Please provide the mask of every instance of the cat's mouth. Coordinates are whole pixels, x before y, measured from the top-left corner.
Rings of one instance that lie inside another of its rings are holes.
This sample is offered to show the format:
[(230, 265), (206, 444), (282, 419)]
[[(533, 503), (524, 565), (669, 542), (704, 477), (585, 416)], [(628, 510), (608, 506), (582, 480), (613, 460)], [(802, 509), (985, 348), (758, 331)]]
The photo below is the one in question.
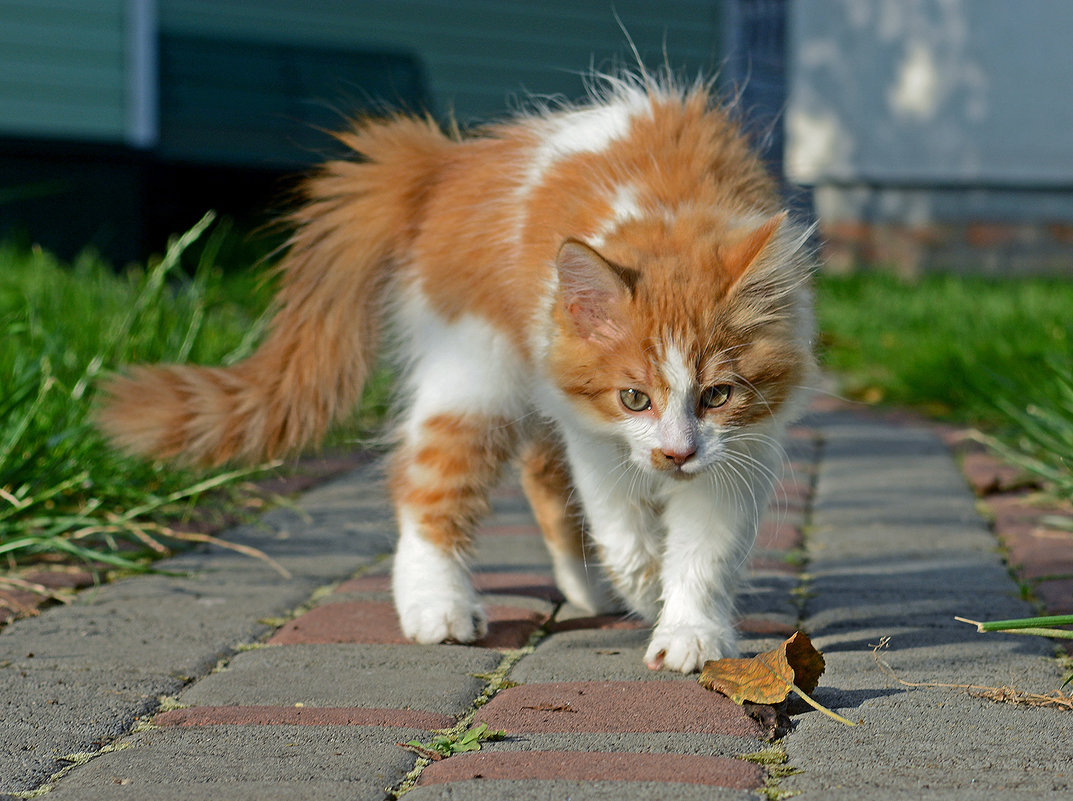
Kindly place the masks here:
[(699, 474), (696, 472), (685, 472), (681, 467), (677, 467), (665, 473), (673, 479), (680, 481), (687, 481), (694, 478)]
[(698, 469), (696, 461), (692, 454), (684, 459), (675, 458), (658, 448), (653, 448), (649, 454), (648, 464), (656, 471), (677, 480), (690, 480), (703, 471)]

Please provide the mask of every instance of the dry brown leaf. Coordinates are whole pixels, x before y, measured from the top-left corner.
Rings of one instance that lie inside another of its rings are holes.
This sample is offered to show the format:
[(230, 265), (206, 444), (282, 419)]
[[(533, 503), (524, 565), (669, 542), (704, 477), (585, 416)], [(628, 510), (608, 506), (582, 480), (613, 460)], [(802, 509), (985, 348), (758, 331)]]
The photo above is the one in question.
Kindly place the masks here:
[(793, 687), (808, 693), (815, 689), (824, 670), (825, 664), (822, 654), (813, 647), (809, 638), (801, 632), (797, 632), (774, 649), (746, 659), (723, 659), (706, 662), (700, 676), (700, 682), (707, 688), (724, 694), (740, 705), (746, 701), (762, 704), (773, 704), (783, 702)]

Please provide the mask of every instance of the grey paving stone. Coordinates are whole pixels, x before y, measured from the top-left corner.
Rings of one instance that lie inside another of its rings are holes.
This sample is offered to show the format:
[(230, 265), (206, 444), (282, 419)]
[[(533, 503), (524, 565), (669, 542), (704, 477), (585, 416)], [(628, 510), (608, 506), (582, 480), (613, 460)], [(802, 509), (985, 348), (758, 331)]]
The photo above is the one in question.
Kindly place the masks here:
[(598, 630), (585, 629), (551, 634), (541, 641), (533, 653), (524, 657), (511, 671), (509, 678), (519, 683), (596, 680), (603, 681), (634, 680), (676, 680), (681, 678), (665, 671), (650, 671), (642, 662), (650, 633), (649, 629), (620, 629)]
[[(277, 787), (268, 797), (303, 799), (332, 798), (385, 799), (386, 789), (399, 783), (416, 761), (416, 756), (395, 743), (426, 735), (416, 730), (372, 727), (268, 726), (203, 727), (161, 729), (139, 733), (125, 740), (121, 749), (100, 755), (62, 777), (48, 798), (86, 800), (124, 798), (177, 798), (258, 799), (266, 787)], [(195, 792), (203, 795), (180, 795)]]
[(512, 570), (533, 571), (550, 571), (551, 561), (546, 548), (541, 537), (532, 535), (502, 534), (479, 534), (476, 538), (475, 550), (476, 558), (482, 569), (489, 571), (508, 571)]
[(736, 598), (735, 607), (738, 616), (777, 617), (791, 625), (796, 622), (798, 614), (797, 602), (792, 593), (800, 583), (798, 575), (768, 571), (756, 571), (744, 576), (741, 587)]
[(264, 647), (239, 654), (223, 669), (190, 686), (178, 699), (187, 705), (293, 705), (412, 709), (456, 715), (466, 711), (487, 682), (473, 675), (494, 671), (503, 658), (498, 652), (474, 647), (443, 645), (428, 646), (406, 645), (307, 644)]

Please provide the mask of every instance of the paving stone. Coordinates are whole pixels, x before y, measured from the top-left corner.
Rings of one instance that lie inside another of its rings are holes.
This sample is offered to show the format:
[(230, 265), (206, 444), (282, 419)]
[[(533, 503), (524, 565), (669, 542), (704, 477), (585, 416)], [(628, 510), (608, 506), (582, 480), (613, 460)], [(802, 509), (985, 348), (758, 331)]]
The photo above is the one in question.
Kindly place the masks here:
[(663, 754), (684, 754), (735, 757), (740, 754), (754, 752), (768, 746), (755, 737), (706, 733), (664, 732), (565, 732), (515, 732), (501, 739), (484, 742), (481, 752), (516, 751), (555, 751), (620, 752)]
[(547, 682), (574, 681), (582, 679), (668, 681), (677, 677), (666, 671), (651, 671), (643, 664), (643, 658), (651, 632), (650, 626), (635, 621), (627, 621), (629, 627), (617, 628), (582, 628), (553, 634), (542, 640), (534, 652), (520, 660), (510, 673), (511, 680), (521, 682)]
[(1067, 614), (1073, 614), (1073, 578), (1042, 581), (1034, 585), (1034, 593), (1040, 597), (1044, 604), (1048, 614), (1060, 615)]
[(171, 710), (153, 716), (153, 724), (158, 727), (181, 726), (238, 725), (383, 726), (435, 730), (453, 727), (456, 721), (453, 717), (431, 713), (396, 709), (369, 709), (348, 707), (266, 706), (202, 706)]
[(980, 451), (971, 451), (961, 455), (961, 470), (971, 488), (977, 496), (983, 497), (1023, 486), (1025, 482), (1025, 472), (998, 459), (989, 453)]
[(160, 798), (172, 790), (203, 791), (211, 787), (215, 798), (254, 799), (267, 784), (291, 791), (290, 799), (314, 799), (319, 797), (384, 798), (386, 789), (398, 783), (413, 766), (416, 756), (394, 744), (423, 735), (419, 730), (375, 727), (245, 726), (221, 726), (159, 729), (131, 735), (121, 749), (98, 756), (61, 779), (48, 797), (63, 800), (93, 801), (97, 799)]
[(478, 533), (475, 542), (475, 553), (476, 559), (483, 569), (490, 572), (507, 572), (512, 571), (545, 572), (551, 570), (551, 560), (546, 547), (541, 537), (531, 533), (506, 534), (501, 529), (500, 533)]
[(774, 617), (767, 617), (752, 616), (739, 620), (735, 625), (742, 637), (751, 639), (750, 635), (788, 638), (798, 630), (797, 625), (789, 619), (781, 619)]
[(498, 516), (495, 521), (486, 523), (479, 528), (478, 535), (484, 537), (531, 537), (538, 540), (542, 537), (540, 529), (530, 518), (523, 522), (508, 523), (502, 522), (502, 517)]
[(561, 779), (577, 781), (630, 781), (671, 782), (746, 789), (759, 788), (763, 783), (763, 771), (756, 765), (740, 760), (724, 758), (674, 754), (611, 753), (566, 751), (536, 752), (467, 753), (434, 763), (422, 772), (419, 784), (424, 785), (471, 779)]
[(676, 681), (658, 682), (614, 682), (608, 681), (525, 684), (503, 690), (477, 712), (476, 721), (485, 722), (493, 729), (515, 732), (686, 732), (761, 737), (765, 734), (756, 721), (746, 716), (741, 707), (720, 694), (705, 690), (694, 680), (680, 678)]
[[(564, 600), (550, 573), (544, 572), (503, 571), (491, 572), (478, 568), (471, 574), (475, 589), (479, 592), (532, 597), (556, 603)], [(386, 574), (374, 574), (348, 580), (341, 583), (334, 592), (340, 594), (391, 593), (391, 577)]]
[(455, 716), (467, 709), (486, 683), (475, 675), (495, 671), (502, 659), (500, 653), (487, 649), (453, 645), (413, 646), (343, 644), (312, 644), (262, 648), (238, 654), (224, 670), (211, 675), (185, 689), (178, 700), (191, 706), (252, 705), (291, 706), (299, 702), (312, 707), (352, 707), (414, 709)]
[[(410, 640), (401, 632), (394, 606), (387, 601), (337, 601), (317, 606), (284, 625), (269, 640), (269, 645), (282, 645), (324, 643), (409, 644)], [(548, 619), (551, 610), (541, 611), (515, 606), (487, 606), (485, 611), (488, 616), (488, 634), (474, 643), (475, 647), (514, 649), (525, 645), (532, 633)]]
[(800, 558), (790, 553), (778, 551), (753, 550), (748, 563), (748, 569), (751, 574), (770, 572), (778, 573), (788, 576), (798, 576), (801, 571)]
[(693, 784), (673, 783), (608, 781), (518, 780), (496, 780), (483, 778), (478, 780), (459, 781), (417, 787), (405, 796), (412, 801), (539, 801), (651, 801), (655, 799), (673, 799), (677, 801), (757, 801), (755, 790), (742, 790)]
[(798, 608), (793, 593), (800, 583), (799, 575), (792, 573), (769, 571), (755, 571), (744, 577), (734, 604), (739, 615), (750, 617), (764, 616), (777, 617), (788, 622), (795, 622), (798, 616)]
[(800, 524), (795, 524), (786, 520), (782, 520), (769, 516), (762, 521), (757, 533), (756, 548), (761, 550), (780, 551), (788, 551), (801, 547), (803, 539)]

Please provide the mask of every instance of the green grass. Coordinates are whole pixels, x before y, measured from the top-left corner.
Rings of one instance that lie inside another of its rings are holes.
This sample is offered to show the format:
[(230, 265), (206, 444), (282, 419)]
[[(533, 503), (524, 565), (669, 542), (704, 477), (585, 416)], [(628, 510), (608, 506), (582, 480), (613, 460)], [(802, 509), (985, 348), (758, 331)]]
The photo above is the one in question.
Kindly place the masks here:
[[(1041, 368), (1041, 383), (1045, 390), (1044, 396), (1027, 404), (1019, 402), (1021, 393), (1010, 392), (999, 398), (998, 405), (1009, 424), (995, 436), (987, 437), (985, 441), (1005, 459), (1042, 480), (1055, 496), (1073, 501), (1073, 362), (1052, 356)], [(1045, 524), (1073, 530), (1073, 518), (1051, 517), (1043, 519)]]
[[(207, 490), (234, 482), (242, 473), (198, 474), (124, 458), (109, 448), (89, 423), (95, 381), (104, 371), (135, 361), (188, 361), (224, 364), (239, 359), (253, 346), (262, 327), (270, 288), (261, 286), (250, 271), (223, 272), (215, 258), (229, 234), (225, 225), (208, 232), (208, 218), (170, 246), (167, 254), (148, 269), (130, 269), (122, 274), (89, 253), (67, 266), (41, 250), (0, 245), (0, 439), (0, 555), (21, 560), (43, 553), (58, 553), (127, 568), (146, 564), (143, 557), (168, 551), (172, 532), (167, 526)], [(200, 237), (199, 253), (188, 275), (180, 266), (186, 250)]]
[(1007, 426), (1008, 418), (995, 402), (1005, 396), (1021, 407), (1050, 400), (1052, 379), (1044, 365), (1048, 359), (1069, 365), (1073, 362), (1073, 281), (1054, 279), (1000, 279), (935, 275), (908, 282), (886, 273), (864, 272), (850, 276), (821, 276), (817, 283), (817, 311), (821, 334), (821, 358), (828, 367), (842, 377), (841, 390), (851, 398), (872, 403), (910, 406), (937, 417), (988, 427)]

